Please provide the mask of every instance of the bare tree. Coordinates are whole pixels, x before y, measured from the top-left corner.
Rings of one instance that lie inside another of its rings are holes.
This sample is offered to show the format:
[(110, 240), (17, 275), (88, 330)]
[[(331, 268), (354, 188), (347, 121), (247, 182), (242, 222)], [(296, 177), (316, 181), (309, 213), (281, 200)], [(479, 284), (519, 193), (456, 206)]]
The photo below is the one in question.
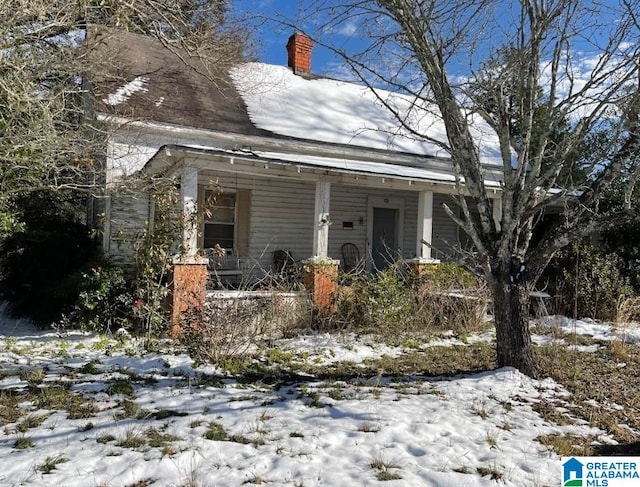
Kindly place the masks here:
[(144, 0), (118, 1), (16, 0), (0, 3), (0, 229), (10, 224), (10, 205), (15, 195), (43, 189), (56, 191), (65, 189), (93, 191), (100, 180), (102, 167), (100, 163), (104, 150), (105, 128), (96, 126), (88, 109), (90, 80), (106, 72), (111, 76), (118, 72), (113, 55), (86, 40), (88, 28), (101, 31), (101, 40), (124, 30), (156, 38), (181, 57), (197, 58), (200, 66), (225, 66), (242, 58), (248, 37), (242, 28), (228, 23), (228, 0)]
[[(637, 217), (637, 211), (628, 204), (603, 210), (599, 201), (612, 185), (624, 185), (630, 195), (639, 175), (632, 161), (640, 146), (639, 40), (638, 1), (624, 0), (616, 5), (579, 0), (523, 0), (516, 2), (489, 0), (384, 0), (372, 1), (318, 0), (308, 2), (320, 23), (305, 30), (312, 38), (342, 56), (358, 79), (372, 88), (385, 86), (414, 96), (417, 106), (436, 106), (446, 127), (446, 140), (434, 141), (448, 152), (459, 185), (455, 203), (445, 209), (474, 243), (474, 251), (463, 256), (460, 262), (485, 279), (493, 293), (498, 366), (514, 366), (531, 376), (536, 373), (528, 322), (529, 295), (556, 251), (585, 235)], [(472, 116), (481, 116), (498, 135), (502, 163), (501, 216), (496, 220), (483, 177), (484, 168), (470, 128)], [(326, 32), (355, 23), (368, 46), (355, 52), (323, 41)], [(568, 178), (586, 141), (605, 126), (609, 133), (608, 143), (581, 160), (582, 182)], [(425, 137), (399, 112), (394, 112), (401, 124), (417, 136)], [(536, 224), (551, 210), (561, 213), (554, 223), (542, 226)], [(532, 245), (534, 229), (539, 234)]]

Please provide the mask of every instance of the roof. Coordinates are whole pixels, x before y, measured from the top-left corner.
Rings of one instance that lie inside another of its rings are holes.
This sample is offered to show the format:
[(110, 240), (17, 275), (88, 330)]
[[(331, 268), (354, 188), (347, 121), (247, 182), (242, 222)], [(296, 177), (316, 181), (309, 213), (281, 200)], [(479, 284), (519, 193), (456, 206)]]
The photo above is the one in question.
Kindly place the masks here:
[[(353, 83), (324, 78), (296, 76), (290, 68), (259, 63), (243, 63), (232, 67), (208, 66), (176, 49), (169, 49), (157, 40), (131, 33), (121, 32), (114, 36), (94, 36), (94, 40), (115, 60), (108, 75), (95, 79), (96, 110), (104, 114), (177, 126), (283, 140), (305, 140), (324, 145), (340, 145), (367, 150), (379, 150), (445, 159), (449, 156), (443, 148), (447, 139), (442, 117), (435, 106), (419, 103), (405, 95), (379, 90), (374, 94), (369, 88)], [(502, 166), (499, 143), (495, 133), (479, 116), (467, 114), (482, 162), (490, 166)], [(426, 137), (416, 137), (399, 123), (383, 105), (383, 101), (406, 115), (406, 123)]]
[(166, 46), (156, 39), (128, 32), (93, 30), (89, 36), (95, 55), (101, 59), (101, 66), (93, 76), (94, 104), (95, 110), (101, 113), (138, 120), (145, 120), (178, 125), (200, 129), (206, 129), (254, 135), (264, 135), (269, 133), (256, 127), (248, 117), (246, 106), (235, 88), (229, 75), (229, 68), (212, 64), (206, 65), (198, 58), (193, 57), (178, 49)]
[[(288, 67), (257, 63), (245, 63), (232, 68), (233, 80), (248, 108), (249, 117), (257, 127), (282, 135), (317, 141), (347, 144), (372, 149), (380, 149), (435, 157), (450, 158), (443, 146), (447, 146), (447, 135), (440, 111), (436, 106), (409, 96), (378, 89), (373, 92), (371, 88), (353, 83), (328, 79), (312, 79), (295, 75)], [(478, 114), (466, 114), (469, 121), (472, 135), (477, 145), (482, 163), (490, 165), (502, 165), (499, 141), (495, 132)], [(387, 106), (393, 107), (418, 136), (402, 126)]]

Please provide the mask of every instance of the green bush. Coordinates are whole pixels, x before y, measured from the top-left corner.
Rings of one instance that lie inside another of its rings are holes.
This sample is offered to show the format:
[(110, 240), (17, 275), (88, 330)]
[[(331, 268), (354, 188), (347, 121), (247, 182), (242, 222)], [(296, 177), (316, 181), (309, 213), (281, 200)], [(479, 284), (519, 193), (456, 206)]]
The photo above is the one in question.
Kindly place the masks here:
[(460, 290), (477, 289), (479, 285), (477, 277), (473, 275), (470, 271), (458, 265), (450, 263), (441, 263), (428, 272), (426, 278), (426, 282), (432, 285), (434, 289), (441, 290), (449, 290), (456, 289)]
[(611, 320), (615, 319), (619, 301), (634, 294), (633, 290), (627, 277), (623, 276), (620, 270), (623, 266), (618, 255), (611, 253), (604, 253), (602, 249), (594, 246), (589, 242), (584, 242), (567, 248), (557, 254), (548, 267), (541, 281), (546, 285), (547, 291), (553, 296), (553, 312), (559, 314), (578, 318), (583, 317), (605, 320)]
[(131, 329), (133, 325), (133, 311), (136, 305), (136, 298), (131, 285), (126, 278), (123, 269), (105, 262), (79, 272), (78, 285), (78, 297), (74, 309), (63, 318), (62, 324), (67, 327), (73, 326), (103, 333), (113, 332), (120, 328)]
[(349, 285), (339, 287), (333, 314), (321, 321), (321, 325), (348, 330), (367, 331), (400, 338), (410, 332), (425, 332), (451, 329), (462, 332), (479, 328), (484, 322), (488, 302), (478, 281), (471, 273), (460, 267), (453, 264), (441, 264), (422, 275), (418, 276), (399, 265), (392, 266), (373, 275), (361, 276), (351, 280)]
[(13, 314), (29, 317), (38, 323), (47, 324), (59, 319), (76, 301), (79, 270), (96, 258), (96, 246), (82, 220), (84, 216), (84, 196), (71, 193), (51, 193), (42, 191), (27, 195), (14, 201), (15, 209), (11, 225), (3, 224), (5, 232), (0, 232), (0, 275), (0, 298), (8, 301)]

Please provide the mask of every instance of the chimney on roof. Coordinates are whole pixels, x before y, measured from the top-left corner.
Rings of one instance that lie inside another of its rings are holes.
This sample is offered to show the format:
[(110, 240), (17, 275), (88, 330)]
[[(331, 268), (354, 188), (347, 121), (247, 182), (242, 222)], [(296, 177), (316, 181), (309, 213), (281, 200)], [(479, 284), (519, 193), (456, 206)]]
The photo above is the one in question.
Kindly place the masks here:
[(311, 70), (311, 52), (313, 48), (313, 42), (307, 35), (300, 33), (295, 33), (290, 37), (286, 46), (288, 54), (288, 66), (293, 70), (294, 74), (309, 74)]

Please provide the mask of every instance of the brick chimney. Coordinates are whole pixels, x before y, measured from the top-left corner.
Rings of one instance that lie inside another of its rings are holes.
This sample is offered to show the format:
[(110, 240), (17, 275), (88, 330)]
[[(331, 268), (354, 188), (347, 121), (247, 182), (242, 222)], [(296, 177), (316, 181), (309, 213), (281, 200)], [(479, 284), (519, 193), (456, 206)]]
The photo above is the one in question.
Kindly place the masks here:
[(313, 46), (313, 41), (305, 35), (301, 33), (295, 33), (290, 37), (286, 46), (288, 54), (288, 66), (293, 70), (294, 74), (300, 74), (302, 75), (309, 74), (311, 70), (311, 53)]

